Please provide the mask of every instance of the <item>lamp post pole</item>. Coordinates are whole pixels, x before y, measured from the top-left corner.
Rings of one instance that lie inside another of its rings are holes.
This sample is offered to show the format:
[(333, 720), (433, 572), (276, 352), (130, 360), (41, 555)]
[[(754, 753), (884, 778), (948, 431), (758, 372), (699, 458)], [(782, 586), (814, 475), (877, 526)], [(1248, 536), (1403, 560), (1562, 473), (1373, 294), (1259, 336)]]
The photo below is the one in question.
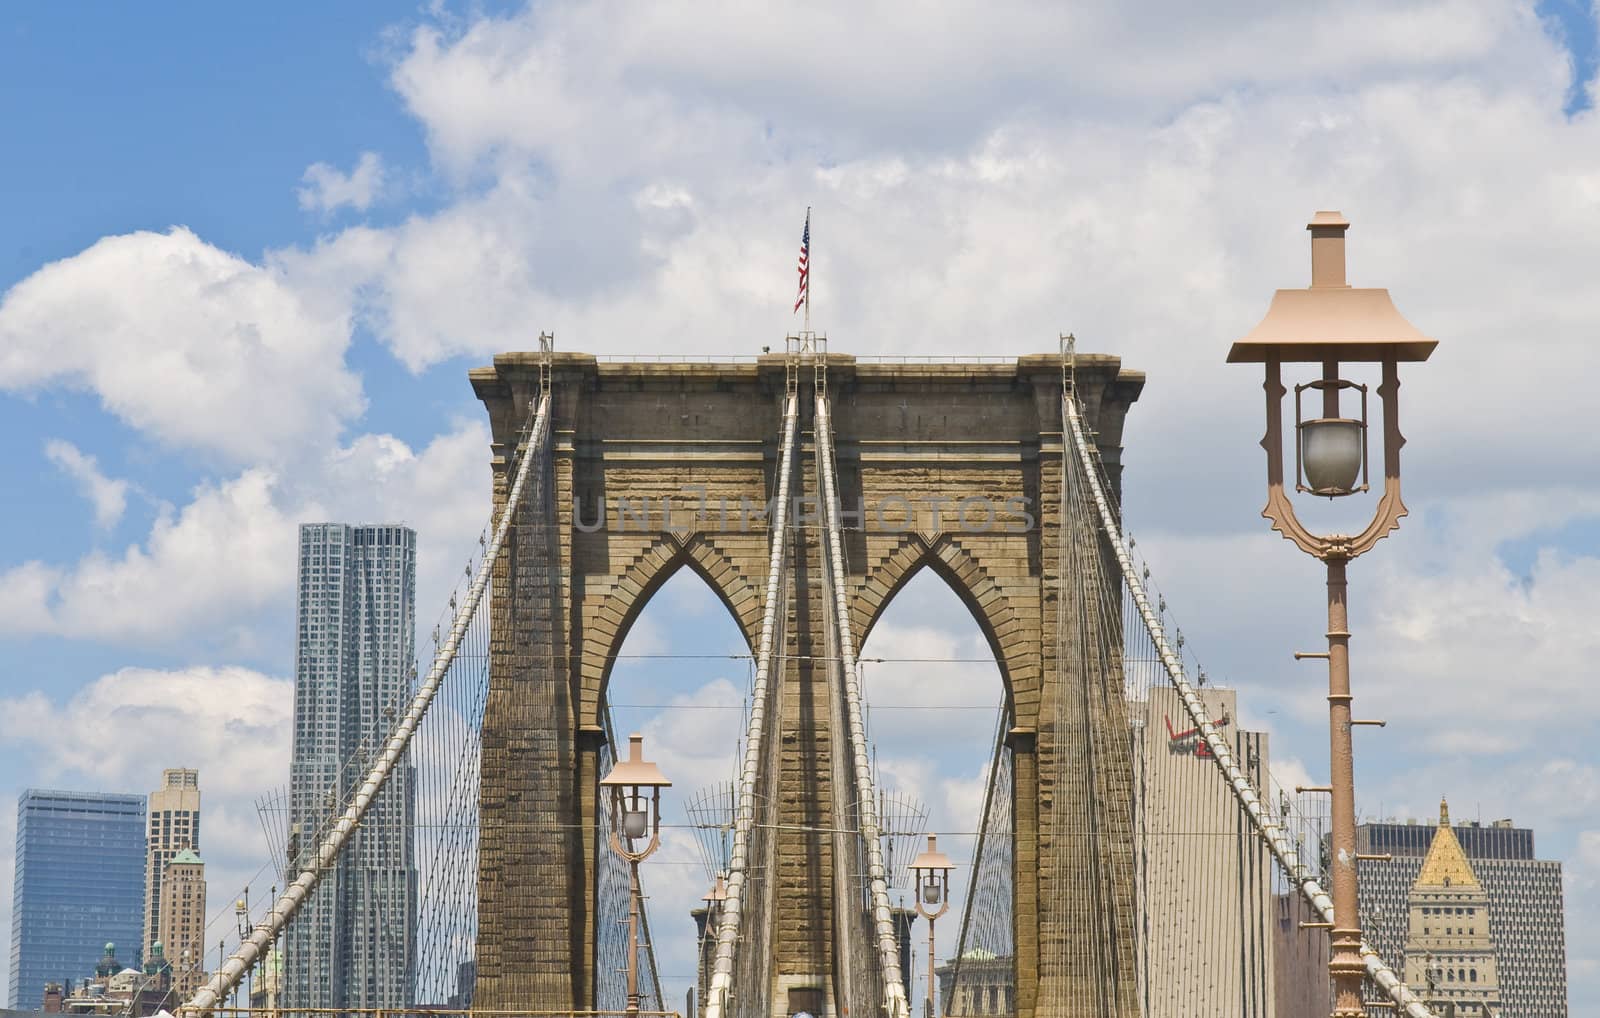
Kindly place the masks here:
[(630, 860), (629, 951), (627, 969), (627, 987), (628, 991), (626, 1011), (629, 1016), (638, 1015), (641, 1004), (638, 982), (639, 926), (641, 890), (639, 880), (638, 860)]
[[(1400, 450), (1404, 443), (1398, 424), (1398, 362), (1426, 360), (1437, 344), (1404, 319), (1384, 289), (1351, 287), (1345, 280), (1345, 233), (1350, 223), (1337, 212), (1318, 212), (1308, 227), (1312, 241), (1312, 283), (1305, 289), (1278, 289), (1263, 321), (1230, 349), (1228, 361), (1264, 363), (1267, 425), (1262, 444), (1268, 459), (1268, 503), (1262, 513), (1283, 536), (1325, 565), (1328, 607), (1326, 652), (1295, 657), (1327, 657), (1330, 754), (1332, 920), (1329, 969), (1334, 995), (1333, 1018), (1361, 1018), (1365, 1012), (1361, 991), (1367, 965), (1361, 954), (1352, 726), (1384, 722), (1352, 720), (1346, 565), (1395, 529), (1407, 512), (1400, 493)], [(1282, 420), (1285, 390), (1280, 371), (1284, 363), (1319, 364), (1321, 378), (1295, 386), (1295, 492), (1335, 498), (1369, 491), (1367, 388), (1339, 377), (1340, 362), (1381, 365), (1383, 491), (1371, 521), (1358, 534), (1313, 534), (1299, 521), (1286, 489)], [(1305, 390), (1322, 391), (1321, 418), (1301, 419), (1301, 396)], [(1341, 417), (1340, 395), (1347, 389), (1360, 394), (1360, 419)]]
[(1364, 1015), (1361, 986), (1366, 967), (1360, 953), (1361, 936), (1358, 906), (1352, 729), (1346, 561), (1342, 556), (1326, 557), (1328, 608), (1328, 661), (1331, 807), (1334, 917), (1330, 943), (1330, 967), (1336, 994), (1334, 1015)]

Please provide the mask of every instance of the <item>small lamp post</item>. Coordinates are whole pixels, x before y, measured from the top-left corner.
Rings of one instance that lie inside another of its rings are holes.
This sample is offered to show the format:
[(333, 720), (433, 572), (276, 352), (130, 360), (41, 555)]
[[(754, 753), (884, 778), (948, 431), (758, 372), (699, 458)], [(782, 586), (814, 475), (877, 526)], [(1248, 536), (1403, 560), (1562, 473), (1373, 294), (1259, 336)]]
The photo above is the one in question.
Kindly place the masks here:
[(709, 981), (712, 958), (707, 957), (707, 947), (715, 944), (715, 932), (720, 925), (723, 906), (728, 896), (725, 873), (718, 872), (713, 886), (702, 898), (704, 905), (704, 918), (700, 926), (697, 956), (697, 969), (701, 993), (699, 997), (702, 1003), (705, 993), (709, 991)]
[[(242, 942), (250, 933), (248, 922), (248, 906), (245, 898), (238, 898), (235, 903), (235, 909), (236, 929)], [(240, 997), (243, 987), (243, 979), (235, 984), (233, 991), (233, 1005), (236, 1010), (239, 1006)], [(246, 1002), (248, 1006), (248, 996)]]
[(936, 835), (929, 834), (927, 849), (916, 857), (910, 865), (914, 880), (917, 913), (928, 920), (928, 986), (926, 1006), (927, 1015), (932, 1018), (936, 991), (934, 921), (949, 910), (949, 878), (953, 865), (948, 857), (937, 849)]
[[(629, 759), (618, 762), (600, 783), (601, 787), (609, 790), (611, 798), (611, 819), (610, 844), (613, 850), (629, 863), (631, 879), (627, 980), (628, 992), (626, 1012), (631, 1015), (639, 1013), (641, 999), (638, 984), (638, 940), (641, 892), (638, 876), (638, 864), (658, 849), (660, 842), (660, 790), (672, 786), (655, 764), (642, 758), (642, 735), (634, 734), (629, 737)], [(635, 848), (635, 842), (648, 838), (643, 848)]]
[[(1264, 363), (1267, 423), (1262, 445), (1267, 454), (1268, 502), (1262, 513), (1283, 536), (1327, 565), (1328, 652), (1296, 657), (1326, 657), (1329, 663), (1332, 886), (1334, 907), (1329, 968), (1335, 992), (1334, 1018), (1357, 1018), (1363, 1014), (1361, 987), (1366, 968), (1360, 954), (1361, 932), (1357, 909), (1356, 842), (1351, 724), (1351, 713), (1346, 564), (1395, 529), (1407, 513), (1400, 492), (1400, 450), (1404, 443), (1398, 425), (1398, 362), (1425, 361), (1437, 344), (1405, 320), (1384, 288), (1351, 288), (1346, 281), (1344, 242), (1349, 223), (1337, 212), (1318, 212), (1308, 226), (1312, 241), (1312, 283), (1307, 289), (1278, 289), (1262, 322), (1230, 348), (1229, 363)], [(1341, 363), (1381, 364), (1383, 490), (1371, 520), (1359, 534), (1315, 535), (1300, 523), (1285, 487), (1282, 424), (1283, 385), (1280, 370), (1283, 364), (1320, 364), (1320, 376), (1295, 386), (1295, 491), (1333, 499), (1368, 491), (1367, 389), (1338, 375)], [(1308, 392), (1321, 397), (1320, 417), (1306, 418), (1302, 397)], [(1344, 396), (1359, 396), (1359, 417), (1345, 415)]]

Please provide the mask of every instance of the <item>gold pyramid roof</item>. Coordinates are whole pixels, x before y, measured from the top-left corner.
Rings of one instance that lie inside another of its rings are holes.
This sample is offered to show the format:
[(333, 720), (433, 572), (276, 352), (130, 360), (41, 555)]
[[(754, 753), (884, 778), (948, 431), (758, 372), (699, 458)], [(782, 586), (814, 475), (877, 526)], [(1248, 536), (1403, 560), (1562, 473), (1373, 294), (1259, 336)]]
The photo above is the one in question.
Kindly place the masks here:
[(1441, 799), (1439, 827), (1433, 839), (1417, 880), (1417, 885), (1444, 886), (1455, 888), (1482, 888), (1477, 877), (1450, 825), (1447, 802)]

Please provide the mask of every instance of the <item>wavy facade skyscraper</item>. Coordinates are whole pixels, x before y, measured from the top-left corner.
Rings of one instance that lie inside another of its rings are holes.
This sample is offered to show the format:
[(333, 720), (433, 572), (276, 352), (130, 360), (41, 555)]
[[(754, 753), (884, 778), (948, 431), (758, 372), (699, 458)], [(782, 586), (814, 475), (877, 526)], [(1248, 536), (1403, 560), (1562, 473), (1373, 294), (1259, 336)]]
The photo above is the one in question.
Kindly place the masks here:
[[(411, 689), (415, 651), (416, 533), (405, 526), (323, 523), (300, 526), (294, 732), (291, 771), (291, 854), (296, 869), (315, 848), (322, 826), (344, 805), (394, 724), (395, 712)], [(284, 1007), (382, 1008), (410, 1006), (414, 988), (417, 884), (414, 849), (415, 784), (409, 761), (393, 775), (365, 819), (350, 850), (318, 885), (285, 937)]]

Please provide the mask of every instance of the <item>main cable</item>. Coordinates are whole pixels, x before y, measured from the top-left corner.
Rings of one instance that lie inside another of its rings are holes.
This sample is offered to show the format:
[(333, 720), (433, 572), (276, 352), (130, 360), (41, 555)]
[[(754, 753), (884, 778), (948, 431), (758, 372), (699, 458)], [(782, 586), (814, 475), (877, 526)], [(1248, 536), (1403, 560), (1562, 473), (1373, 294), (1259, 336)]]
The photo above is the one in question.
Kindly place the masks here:
[(501, 548), (509, 532), (533, 464), (542, 458), (535, 454), (548, 437), (550, 397), (548, 391), (540, 396), (526, 447), (492, 541), (479, 566), (477, 576), (457, 612), (448, 639), (438, 651), (431, 668), (365, 780), (337, 822), (328, 831), (311, 862), (275, 901), (265, 920), (258, 925), (214, 975), (183, 1008), (190, 1012), (204, 1012), (213, 1009), (237, 984), (292, 917), (356, 831), (378, 793), (391, 776), (439, 690), (489, 584)]
[[(1235, 760), (1231, 747), (1219, 732), (1194, 687), (1186, 679), (1182, 664), (1168, 642), (1129, 558), (1098, 471), (1098, 463), (1088, 445), (1075, 393), (1068, 392), (1064, 398), (1064, 412), (1073, 442), (1125, 583), (1158, 653), (1168, 677), (1214, 760), (1257, 834), (1264, 841), (1288, 877), (1295, 882), (1304, 898), (1330, 924), (1333, 917), (1333, 901), (1316, 877), (1300, 861), (1282, 823), (1263, 804), (1261, 796)], [(1389, 997), (1399, 1012), (1410, 1018), (1437, 1018), (1363, 939), (1361, 952), (1369, 976)]]

